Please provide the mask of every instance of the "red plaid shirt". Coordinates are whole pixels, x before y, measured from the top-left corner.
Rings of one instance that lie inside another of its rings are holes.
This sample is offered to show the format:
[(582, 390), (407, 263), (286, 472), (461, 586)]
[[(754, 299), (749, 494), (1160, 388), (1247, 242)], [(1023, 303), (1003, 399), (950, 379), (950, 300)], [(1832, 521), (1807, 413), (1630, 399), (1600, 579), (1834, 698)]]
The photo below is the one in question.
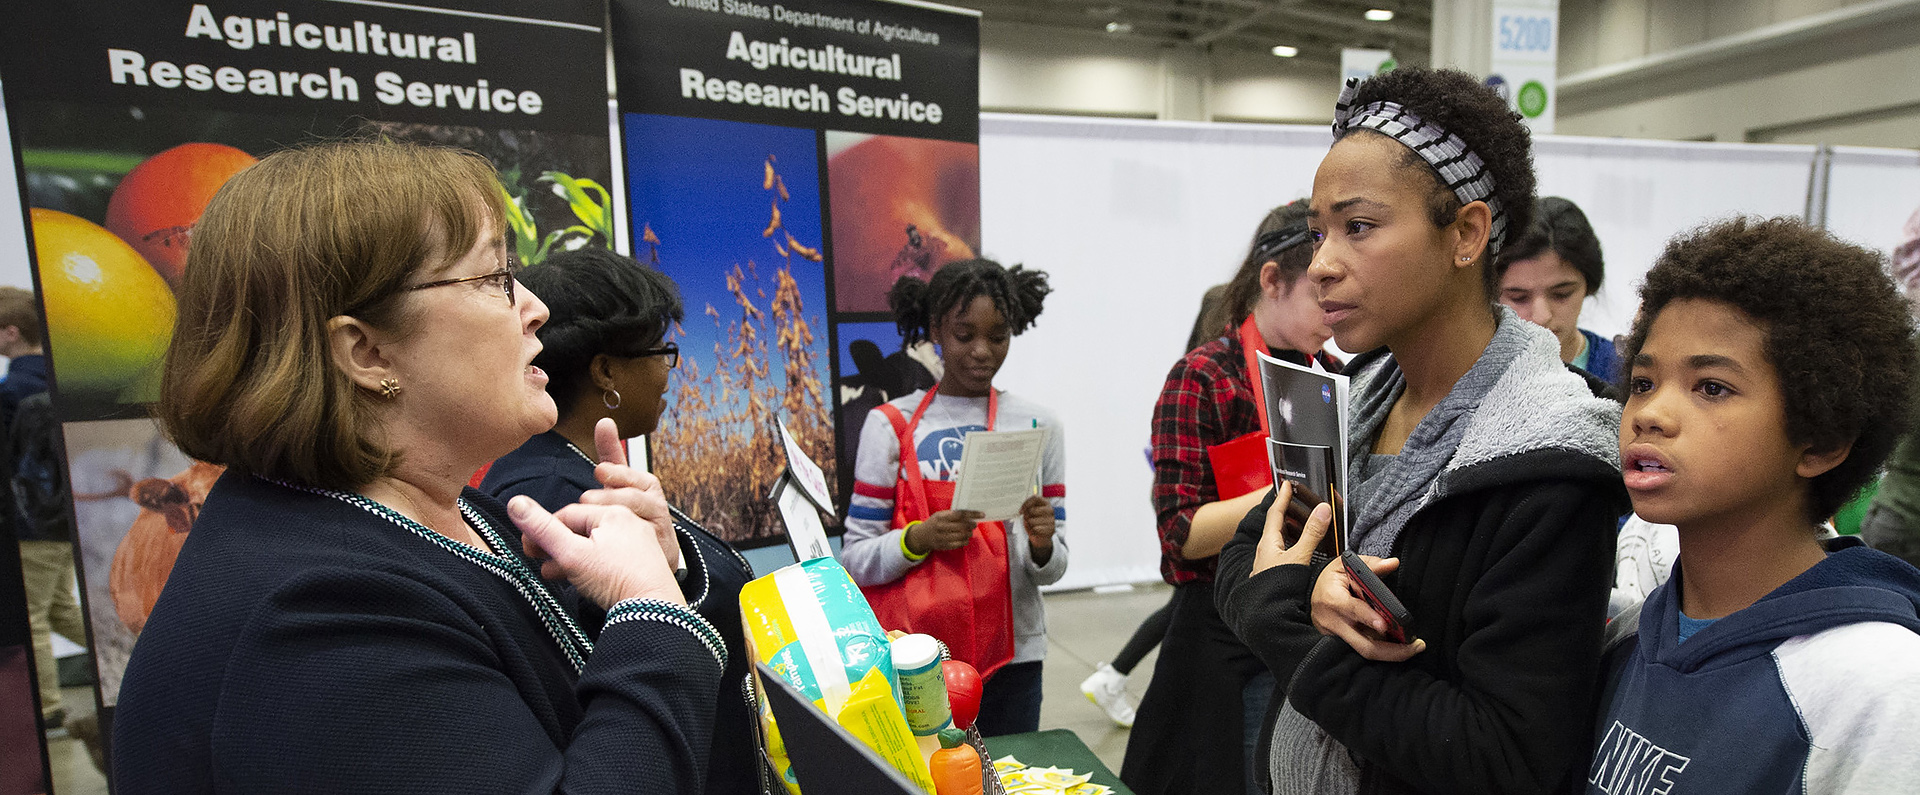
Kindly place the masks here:
[[(1212, 581), (1218, 556), (1187, 560), (1179, 552), (1187, 541), (1194, 513), (1200, 506), (1220, 500), (1206, 449), (1261, 430), (1258, 409), (1246, 370), (1238, 335), (1220, 337), (1189, 352), (1170, 370), (1154, 410), (1151, 440), (1154, 469), (1153, 501), (1162, 551), (1161, 572), (1169, 584)], [(1322, 354), (1322, 365), (1338, 373), (1339, 362)]]

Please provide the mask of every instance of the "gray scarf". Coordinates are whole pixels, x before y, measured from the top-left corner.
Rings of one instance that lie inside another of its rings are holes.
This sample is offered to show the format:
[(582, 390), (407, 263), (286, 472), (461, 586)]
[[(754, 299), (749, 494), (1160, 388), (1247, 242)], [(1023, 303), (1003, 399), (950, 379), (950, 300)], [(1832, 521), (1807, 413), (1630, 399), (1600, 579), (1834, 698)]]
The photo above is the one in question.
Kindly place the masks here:
[[(1416, 425), (1400, 451), (1384, 466), (1366, 468), (1366, 453), (1406, 385), (1403, 372), (1391, 359), (1358, 375), (1351, 393), (1365, 397), (1354, 406), (1349, 421), (1349, 438), (1357, 441), (1347, 468), (1353, 496), (1351, 545), (1355, 552), (1382, 557), (1391, 556), (1394, 543), (1410, 517), (1438, 487), (1439, 480), (1467, 432), (1476, 411), (1529, 341), (1525, 326), (1511, 310), (1504, 307), (1494, 337), (1469, 371), (1457, 381), (1449, 393)], [(1372, 468), (1371, 477), (1362, 476)]]

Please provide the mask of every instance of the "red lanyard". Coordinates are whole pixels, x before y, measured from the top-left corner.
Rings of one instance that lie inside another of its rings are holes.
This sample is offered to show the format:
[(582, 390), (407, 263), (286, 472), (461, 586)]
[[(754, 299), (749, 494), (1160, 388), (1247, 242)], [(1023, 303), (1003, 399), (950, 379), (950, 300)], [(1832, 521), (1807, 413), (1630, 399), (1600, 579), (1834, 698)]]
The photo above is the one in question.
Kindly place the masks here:
[[(935, 397), (939, 384), (929, 388), (909, 421), (907, 426), (909, 433), (916, 429), (919, 421)], [(986, 430), (993, 431), (997, 414), (997, 391), (989, 386), (988, 403), (986, 421)]]
[(1251, 312), (1238, 329), (1247, 373), (1256, 402), (1256, 412), (1263, 433), (1271, 435), (1266, 409), (1267, 404), (1264, 393), (1264, 387), (1257, 352), (1266, 348), (1266, 344), (1258, 330)]

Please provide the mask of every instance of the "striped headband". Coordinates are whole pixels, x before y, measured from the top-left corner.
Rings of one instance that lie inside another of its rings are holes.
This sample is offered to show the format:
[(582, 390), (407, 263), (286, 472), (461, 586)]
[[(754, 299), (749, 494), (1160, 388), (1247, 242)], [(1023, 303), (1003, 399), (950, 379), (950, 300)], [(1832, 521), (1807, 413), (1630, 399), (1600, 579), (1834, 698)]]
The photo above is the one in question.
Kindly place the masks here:
[(1337, 102), (1332, 127), (1336, 139), (1347, 130), (1362, 128), (1378, 132), (1405, 145), (1435, 170), (1439, 177), (1463, 205), (1476, 201), (1484, 201), (1492, 212), (1487, 254), (1489, 262), (1498, 254), (1506, 238), (1507, 218), (1503, 205), (1494, 194), (1494, 178), (1482, 158), (1468, 148), (1463, 140), (1435, 124), (1425, 121), (1398, 103), (1381, 101), (1354, 108), (1353, 103), (1360, 78), (1349, 78)]

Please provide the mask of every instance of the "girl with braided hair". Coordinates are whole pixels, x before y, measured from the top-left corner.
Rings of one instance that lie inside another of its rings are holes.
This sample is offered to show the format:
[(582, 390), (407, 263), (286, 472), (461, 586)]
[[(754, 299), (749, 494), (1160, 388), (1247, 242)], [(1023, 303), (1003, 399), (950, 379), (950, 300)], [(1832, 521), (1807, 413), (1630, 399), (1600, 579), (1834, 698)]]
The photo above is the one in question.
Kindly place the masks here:
[(1616, 451), (1620, 409), (1562, 361), (1556, 336), (1495, 303), (1491, 263), (1528, 225), (1535, 200), (1528, 131), (1497, 95), (1464, 72), (1401, 68), (1348, 86), (1335, 110), (1334, 145), (1316, 172), (1308, 215), (1315, 253), (1308, 272), (1339, 347), (1363, 352), (1350, 362), (1346, 543), (1411, 614), (1398, 641), (1340, 563), (1313, 555), (1332, 512), (1317, 507), (1292, 545), (1285, 542), (1285, 511), (1269, 511), (1273, 496), (1245, 516), (1219, 558), (1216, 599), (1222, 618), (1275, 675), (1278, 685), (1264, 759), (1273, 793), (1539, 793), (1565, 791), (1585, 777), (1616, 520), (1627, 508)]
[[(903, 277), (889, 293), (889, 303), (907, 345), (927, 339), (938, 345), (945, 372), (937, 385), (896, 399), (869, 412), (861, 437), (840, 560), (863, 590), (884, 627), (933, 635), (946, 643), (956, 659), (971, 663), (986, 679), (977, 725), (985, 736), (1037, 731), (1042, 693), (1041, 670), (1046, 651), (1044, 607), (1037, 587), (1057, 582), (1065, 572), (1064, 440), (1057, 417), (1045, 408), (994, 388), (993, 379), (1007, 356), (1011, 339), (1032, 326), (1050, 289), (1044, 272), (977, 259), (945, 265), (928, 282)], [(963, 440), (969, 431), (1050, 428), (1042, 462), (1040, 492), (1023, 503), (1019, 517), (1008, 522), (981, 522), (981, 513), (950, 509)]]

